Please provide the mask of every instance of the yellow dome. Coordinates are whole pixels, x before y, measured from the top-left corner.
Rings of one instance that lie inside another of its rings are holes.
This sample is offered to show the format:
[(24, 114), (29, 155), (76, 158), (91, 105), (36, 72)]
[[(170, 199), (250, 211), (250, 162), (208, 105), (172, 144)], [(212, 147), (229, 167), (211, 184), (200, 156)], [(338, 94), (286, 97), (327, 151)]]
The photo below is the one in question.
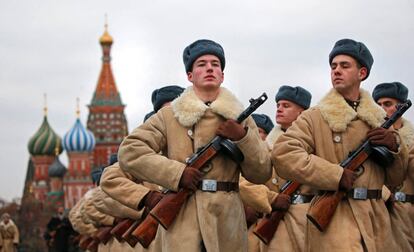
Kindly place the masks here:
[(112, 35), (111, 37), (107, 30), (107, 25), (105, 25), (105, 29), (104, 33), (100, 38), (100, 43), (103, 44), (112, 44), (113, 42), (113, 40)]

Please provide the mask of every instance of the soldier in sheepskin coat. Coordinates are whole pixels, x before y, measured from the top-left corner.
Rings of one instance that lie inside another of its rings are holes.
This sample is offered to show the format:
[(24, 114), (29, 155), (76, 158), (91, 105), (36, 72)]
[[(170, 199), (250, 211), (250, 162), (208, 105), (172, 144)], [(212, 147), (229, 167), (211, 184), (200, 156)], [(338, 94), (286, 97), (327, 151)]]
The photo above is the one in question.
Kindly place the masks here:
[[(271, 177), (271, 167), (270, 156), (265, 143), (260, 139), (256, 125), (251, 116), (240, 125), (234, 121), (243, 110), (243, 106), (230, 91), (220, 86), (223, 81), (224, 51), (220, 45), (210, 40), (198, 40), (184, 50), (184, 60), (188, 80), (193, 83), (192, 87), (187, 88), (182, 95), (174, 100), (171, 105), (161, 109), (124, 139), (119, 149), (119, 161), (121, 168), (138, 179), (151, 182), (174, 191), (185, 188), (195, 191), (183, 206), (173, 224), (166, 230), (159, 226), (162, 243), (162, 251), (247, 251), (247, 231), (243, 206), (238, 191), (238, 182), (240, 173), (251, 182), (262, 183)], [(213, 139), (216, 134), (234, 141), (244, 155), (244, 160), (239, 164), (226, 155), (220, 154), (200, 171), (186, 165), (186, 158)], [(233, 190), (220, 190), (209, 192), (198, 189), (202, 179), (210, 179), (222, 184)]]
[[(352, 192), (356, 188), (363, 188), (369, 190), (370, 196), (365, 199), (357, 199), (351, 192), (340, 202), (326, 231), (321, 232), (308, 220), (306, 236), (307, 251), (395, 251), (396, 246), (391, 233), (390, 219), (384, 202), (381, 198), (381, 190), (383, 185), (396, 186), (402, 183), (406, 175), (407, 163), (407, 149), (395, 131), (379, 128), (384, 121), (385, 113), (373, 100), (368, 92), (360, 89), (361, 82), (367, 78), (372, 65), (373, 59), (367, 47), (362, 43), (347, 39), (343, 39), (336, 43), (330, 55), (329, 59), (333, 89), (320, 101), (318, 105), (305, 111), (281, 137), (276, 141), (272, 154), (272, 160), (277, 166), (277, 172), (280, 176), (297, 181), (319, 190), (335, 191), (340, 190)], [(338, 164), (347, 157), (349, 153), (358, 147), (367, 137), (372, 144), (385, 146), (389, 149), (395, 159), (389, 167), (382, 167), (370, 159), (365, 162), (357, 174), (349, 170), (345, 170)], [(315, 196), (311, 203), (310, 210), (319, 197)]]

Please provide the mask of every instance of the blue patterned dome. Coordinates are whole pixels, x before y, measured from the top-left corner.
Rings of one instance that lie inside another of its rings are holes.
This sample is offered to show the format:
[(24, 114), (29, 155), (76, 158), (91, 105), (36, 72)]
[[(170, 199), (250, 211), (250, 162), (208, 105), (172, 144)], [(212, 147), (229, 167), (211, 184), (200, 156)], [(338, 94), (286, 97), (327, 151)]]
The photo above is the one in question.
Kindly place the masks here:
[(88, 130), (84, 127), (80, 121), (79, 117), (75, 123), (75, 125), (71, 128), (69, 132), (66, 133), (63, 139), (63, 145), (64, 149), (68, 152), (88, 152), (92, 151), (95, 145), (95, 139), (93, 133)]
[(60, 178), (64, 176), (66, 172), (66, 168), (60, 161), (58, 157), (59, 156), (56, 156), (55, 161), (49, 166), (48, 173), (49, 177), (60, 177)]

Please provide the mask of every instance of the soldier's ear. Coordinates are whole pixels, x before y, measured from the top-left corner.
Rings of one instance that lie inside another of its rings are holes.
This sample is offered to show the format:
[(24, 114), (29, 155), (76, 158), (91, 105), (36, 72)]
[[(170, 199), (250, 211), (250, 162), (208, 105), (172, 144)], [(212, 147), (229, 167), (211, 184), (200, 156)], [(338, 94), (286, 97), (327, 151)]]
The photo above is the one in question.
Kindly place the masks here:
[(365, 79), (368, 73), (368, 69), (365, 67), (361, 67), (359, 70), (359, 78), (361, 81)]
[(188, 72), (187, 75), (187, 77), (188, 81), (192, 82), (193, 78), (193, 76), (192, 72)]

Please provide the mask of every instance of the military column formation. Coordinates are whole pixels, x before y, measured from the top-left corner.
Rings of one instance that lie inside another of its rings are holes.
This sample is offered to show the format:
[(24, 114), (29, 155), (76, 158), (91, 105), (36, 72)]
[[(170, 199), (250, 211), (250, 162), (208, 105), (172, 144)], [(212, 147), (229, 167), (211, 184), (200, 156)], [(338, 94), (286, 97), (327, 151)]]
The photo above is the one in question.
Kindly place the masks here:
[[(410, 106), (407, 87), (398, 81), (378, 84), (371, 93), (361, 87), (361, 83), (369, 77), (374, 60), (366, 44), (349, 39), (341, 39), (335, 43), (328, 57), (332, 86), (327, 85), (327, 93), (315, 106), (311, 106), (312, 96), (306, 85), (282, 85), (274, 95), (276, 127), (268, 115), (254, 114), (239, 122), (238, 118), (245, 108), (232, 92), (222, 86), (226, 61), (223, 46), (213, 41), (204, 39), (195, 41), (184, 49), (183, 60), (190, 87), (166, 86), (154, 90), (152, 97), (153, 109), (120, 145), (117, 160), (104, 170), (97, 187), (90, 192), (72, 209), (69, 217), (75, 230), (82, 235), (81, 242), (82, 248), (92, 251), (290, 251), (414, 251), (414, 126), (403, 116), (394, 120), (393, 114)], [(385, 121), (392, 122), (392, 127), (385, 126)], [(334, 202), (329, 207), (324, 202)]]

